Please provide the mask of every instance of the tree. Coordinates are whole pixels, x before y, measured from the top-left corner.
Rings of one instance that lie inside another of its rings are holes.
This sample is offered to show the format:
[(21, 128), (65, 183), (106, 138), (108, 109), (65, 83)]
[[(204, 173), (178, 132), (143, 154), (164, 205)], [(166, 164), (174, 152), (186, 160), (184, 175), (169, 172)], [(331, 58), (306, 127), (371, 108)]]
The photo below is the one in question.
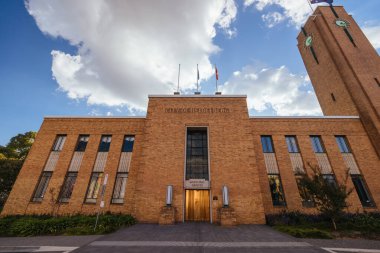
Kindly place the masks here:
[(6, 147), (8, 154), (8, 156), (5, 154), (8, 158), (12, 158), (24, 160), (26, 157), (34, 141), (36, 136), (36, 132), (30, 131), (23, 134), (19, 134), (16, 136), (12, 137)]
[(22, 166), (23, 162), (22, 160), (8, 159), (3, 159), (1, 160), (0, 161), (0, 209), (1, 209), (5, 202), (10, 192), (18, 174)]
[(345, 179), (344, 177), (343, 183), (339, 183), (334, 180), (329, 180), (325, 175), (321, 173), (321, 169), (317, 166), (313, 166), (309, 165), (314, 174), (309, 176), (305, 174), (303, 174), (300, 180), (300, 184), (302, 184), (313, 197), (315, 204), (316, 208), (324, 215), (330, 219), (332, 223), (335, 230), (337, 230), (336, 221), (341, 217), (344, 212), (343, 210), (348, 207), (347, 200), (348, 196), (352, 193), (353, 189), (347, 189), (347, 182), (349, 175), (348, 170)]

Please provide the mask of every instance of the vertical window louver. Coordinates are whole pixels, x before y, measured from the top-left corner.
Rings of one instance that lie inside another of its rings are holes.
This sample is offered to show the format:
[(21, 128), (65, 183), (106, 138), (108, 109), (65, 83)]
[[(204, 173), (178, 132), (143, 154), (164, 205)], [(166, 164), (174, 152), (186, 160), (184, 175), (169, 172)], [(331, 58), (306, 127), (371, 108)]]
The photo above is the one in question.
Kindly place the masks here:
[(88, 203), (96, 203), (100, 187), (101, 187), (101, 181), (103, 177), (103, 174), (107, 159), (111, 141), (112, 137), (111, 135), (102, 135), (98, 150), (97, 156), (91, 176), (89, 184), (87, 191), (85, 202)]
[(282, 184), (277, 162), (274, 148), (272, 138), (271, 136), (261, 136), (261, 140), (264, 157), (268, 178), (269, 184), (272, 200), (273, 206), (286, 206), (285, 196), (283, 190)]
[(111, 203), (117, 203), (119, 204), (124, 203), (124, 200), (126, 188), (130, 166), (132, 155), (135, 138), (134, 136), (125, 136), (124, 139), (118, 169), (115, 182), (112, 198)]
[(72, 194), (72, 193), (77, 177), (87, 145), (89, 139), (89, 135), (79, 135), (78, 139), (72, 159), (67, 173), (65, 177), (65, 180), (61, 189), (60, 196), (59, 198), (60, 202), (68, 202)]
[(59, 158), (60, 153), (63, 148), (66, 139), (66, 135), (57, 135), (48, 159), (46, 163), (35, 190), (33, 196), (32, 201), (35, 202), (41, 202), (43, 199), (47, 189), (49, 182), (51, 178), (56, 165)]

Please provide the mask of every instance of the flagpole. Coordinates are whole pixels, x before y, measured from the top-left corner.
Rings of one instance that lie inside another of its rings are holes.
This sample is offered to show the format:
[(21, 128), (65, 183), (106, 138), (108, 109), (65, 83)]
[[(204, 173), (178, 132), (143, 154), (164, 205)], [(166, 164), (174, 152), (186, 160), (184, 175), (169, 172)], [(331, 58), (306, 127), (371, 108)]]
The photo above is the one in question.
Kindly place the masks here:
[(215, 65), (215, 73), (216, 87), (216, 92), (218, 92), (218, 82), (217, 84), (218, 80), (217, 73), (216, 63)]
[(197, 65), (197, 92), (199, 92), (199, 87), (198, 89), (199, 83), (199, 74), (198, 63)]
[(181, 64), (179, 64), (178, 76), (178, 80), (177, 91), (179, 94), (179, 90), (180, 76), (180, 72)]
[(313, 14), (314, 12), (314, 10), (310, 2), (310, 0), (307, 0), (308, 3), (310, 8), (311, 8), (312, 12)]

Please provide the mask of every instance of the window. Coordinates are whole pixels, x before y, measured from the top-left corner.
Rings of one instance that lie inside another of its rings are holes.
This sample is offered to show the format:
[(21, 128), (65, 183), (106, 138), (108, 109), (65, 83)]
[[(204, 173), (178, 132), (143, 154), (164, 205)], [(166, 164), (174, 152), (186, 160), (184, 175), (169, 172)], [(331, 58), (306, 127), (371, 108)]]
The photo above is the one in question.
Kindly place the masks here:
[(187, 132), (186, 163), (186, 180), (193, 179), (202, 179), (209, 180), (208, 169), (208, 145), (207, 128), (188, 128)]
[(65, 142), (66, 136), (64, 135), (58, 135), (56, 138), (55, 143), (54, 143), (52, 151), (61, 151)]
[(323, 177), (330, 186), (337, 187), (337, 182), (336, 184), (335, 176), (332, 174), (324, 174)]
[(43, 201), (42, 200), (43, 198), (52, 175), (52, 172), (42, 172), (42, 174), (36, 188), (32, 201), (37, 202)]
[(128, 177), (128, 173), (117, 173), (114, 189), (111, 203), (123, 203), (124, 201), (124, 199), (126, 187)]
[(61, 190), (59, 202), (68, 202), (71, 196), (74, 186), (77, 176), (77, 172), (68, 172), (65, 178), (65, 180), (63, 186)]
[(345, 136), (336, 136), (336, 140), (339, 147), (341, 153), (351, 153), (350, 146), (349, 148), (348, 142)]
[(78, 139), (77, 145), (75, 151), (80, 152), (84, 152), (86, 148), (89, 138), (89, 135), (80, 135)]
[(93, 172), (91, 176), (90, 182), (88, 188), (85, 202), (90, 203), (96, 203), (99, 191), (101, 184), (103, 173), (99, 172)]
[(314, 152), (317, 153), (325, 153), (325, 150), (320, 136), (310, 136)]
[(122, 152), (131, 152), (133, 151), (133, 147), (135, 138), (134, 136), (125, 136), (124, 139), (122, 150)]
[(363, 207), (374, 207), (374, 203), (373, 203), (372, 199), (365, 182), (361, 175), (352, 175), (351, 177), (357, 193)]
[(263, 151), (265, 153), (274, 153), (274, 149), (273, 145), (272, 138), (271, 136), (261, 136), (261, 139)]
[(101, 143), (100, 141), (99, 150), (97, 151), (102, 152), (108, 152), (110, 147), (111, 139), (112, 138), (111, 135), (103, 135), (101, 138)]
[(276, 206), (285, 206), (286, 204), (285, 198), (282, 187), (280, 176), (277, 174), (268, 174), (269, 183), (272, 199), (273, 205)]
[(312, 196), (308, 191), (305, 186), (301, 183), (302, 176), (297, 176), (296, 179), (297, 184), (298, 188), (302, 201), (302, 205), (305, 207), (313, 207), (315, 206), (314, 201)]
[(336, 101), (335, 95), (332, 93), (331, 92), (331, 97), (334, 102)]
[(299, 149), (296, 137), (294, 136), (286, 136), (286, 141), (289, 153), (299, 153)]
[(375, 79), (374, 77), (375, 81), (380, 88), (380, 83), (378, 79), (376, 77)]

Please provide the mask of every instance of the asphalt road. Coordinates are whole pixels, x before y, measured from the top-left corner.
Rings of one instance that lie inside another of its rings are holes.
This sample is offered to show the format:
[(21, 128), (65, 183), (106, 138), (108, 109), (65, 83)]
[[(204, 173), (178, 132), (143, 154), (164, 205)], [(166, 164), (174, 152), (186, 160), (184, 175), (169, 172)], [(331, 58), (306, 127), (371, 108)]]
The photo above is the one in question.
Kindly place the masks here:
[(261, 225), (245, 225), (229, 228), (203, 223), (185, 223), (168, 226), (161, 226), (154, 224), (140, 224), (120, 230), (114, 233), (102, 236), (53, 236), (0, 238), (0, 252), (70, 252), (74, 253), (97, 252), (117, 253), (122, 252), (134, 252), (138, 253), (153, 252), (209, 253), (216, 252), (220, 253), (229, 252), (255, 252), (269, 253), (273, 252), (312, 253), (322, 252), (339, 253), (351, 252), (366, 253), (380, 253), (380, 241), (360, 240), (324, 240), (298, 239), (276, 231), (267, 226)]

